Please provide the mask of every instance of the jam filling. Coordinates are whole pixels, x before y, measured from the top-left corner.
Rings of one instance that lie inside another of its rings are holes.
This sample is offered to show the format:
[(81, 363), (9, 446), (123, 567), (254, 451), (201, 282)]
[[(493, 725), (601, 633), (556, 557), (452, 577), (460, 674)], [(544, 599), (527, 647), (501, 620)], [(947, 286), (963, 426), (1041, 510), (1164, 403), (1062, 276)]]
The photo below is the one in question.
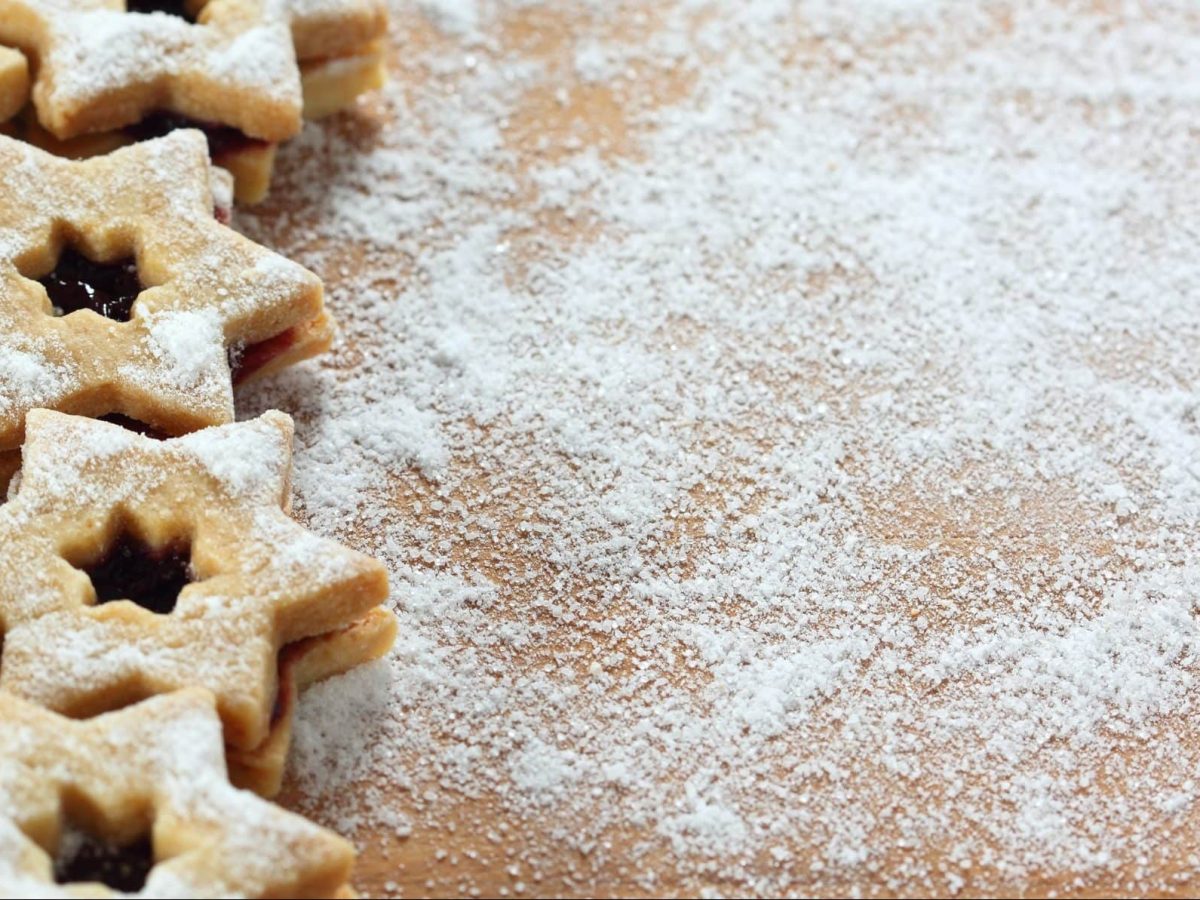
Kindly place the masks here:
[(164, 615), (172, 612), (182, 589), (193, 581), (190, 563), (190, 547), (177, 545), (161, 549), (152, 548), (132, 535), (123, 534), (109, 552), (96, 563), (84, 569), (95, 589), (97, 605), (118, 600), (128, 600), (151, 612)]
[(267, 146), (266, 142), (252, 138), (236, 128), (208, 122), (199, 121), (173, 113), (161, 112), (149, 115), (140, 122), (126, 128), (124, 132), (136, 141), (143, 141), (162, 137), (177, 129), (194, 128), (203, 132), (208, 140), (209, 154), (212, 160), (219, 164), (222, 158), (240, 151)]
[(196, 18), (187, 10), (187, 0), (126, 0), (126, 11), (132, 13), (146, 14), (155, 13), (162, 13), (178, 17), (194, 23)]
[(148, 836), (123, 846), (117, 846), (100, 840), (84, 832), (73, 829), (64, 835), (54, 862), (54, 876), (57, 884), (99, 882), (116, 891), (132, 893), (142, 890), (149, 874), (155, 863), (152, 845)]
[(111, 413), (98, 418), (102, 421), (119, 426), (142, 436), (157, 440), (166, 440), (170, 436), (144, 422), (119, 413)]
[(276, 690), (269, 721), (269, 726), (272, 730), (278, 724), (283, 715), (287, 698), (286, 694), (287, 690), (284, 683), (284, 674), (282, 664), (280, 664), (278, 674), (279, 681)]
[(287, 709), (294, 701), (295, 684), (291, 676), (291, 671), (297, 660), (302, 659), (307, 648), (311, 643), (311, 639), (302, 639), (285, 645), (276, 655), (276, 691), (269, 721), (272, 730), (279, 723)]
[(96, 263), (69, 246), (62, 253), (53, 271), (37, 280), (43, 285), (52, 304), (56, 316), (63, 316), (86, 309), (118, 322), (129, 321), (134, 302), (143, 289), (135, 260), (128, 258), (111, 263)]
[(294, 346), (298, 338), (296, 329), (292, 328), (264, 341), (253, 344), (230, 348), (228, 358), (234, 385), (240, 384)]

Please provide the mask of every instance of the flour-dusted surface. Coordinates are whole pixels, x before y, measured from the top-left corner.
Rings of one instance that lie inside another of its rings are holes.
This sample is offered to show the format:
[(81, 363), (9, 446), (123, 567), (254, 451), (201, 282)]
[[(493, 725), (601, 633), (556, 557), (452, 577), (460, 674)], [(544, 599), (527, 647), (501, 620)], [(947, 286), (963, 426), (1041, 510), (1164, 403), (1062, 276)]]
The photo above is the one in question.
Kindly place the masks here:
[(359, 112), (310, 129), (282, 153), (274, 199), (239, 225), (324, 275), (345, 333), (333, 357), (242, 397), (245, 415), (275, 405), (298, 415), (297, 506), (314, 527), (384, 557), (391, 570), (402, 638), (392, 659), (310, 691), (297, 729), (292, 802), (359, 839), (361, 887), (374, 894), (806, 893), (1194, 892), (1200, 882), (1200, 813), (1196, 602), (1200, 593), (1200, 194), (1195, 177), (1200, 157), (1200, 9), (1190, 2), (774, 2), (559, 3), (428, 0), (394, 5), (394, 78), (385, 95)]

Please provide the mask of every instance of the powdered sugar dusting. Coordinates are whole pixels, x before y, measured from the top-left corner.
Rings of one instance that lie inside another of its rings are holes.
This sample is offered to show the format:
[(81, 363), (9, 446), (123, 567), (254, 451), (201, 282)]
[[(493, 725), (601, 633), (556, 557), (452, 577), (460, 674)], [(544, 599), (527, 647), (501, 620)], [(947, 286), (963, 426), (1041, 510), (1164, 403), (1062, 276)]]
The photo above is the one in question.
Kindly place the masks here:
[(277, 24), (267, 24), (249, 29), (235, 36), (206, 57), (206, 71), (214, 77), (233, 83), (249, 80), (254, 91), (276, 99), (282, 103), (294, 103), (296, 99), (297, 81), (295, 59), (288, 40), (280, 35), (281, 30)]
[[(331, 129), (310, 133), (283, 165), (322, 216), (310, 235), (347, 335), (334, 366), (266, 396), (301, 412), (300, 498), (313, 521), (359, 540), (391, 561), (403, 627), (385, 705), (373, 671), (315, 689), (302, 709), (300, 779), (334, 821), (385, 828), (392, 813), (414, 816), (412, 860), (445, 842), (453, 820), (483, 832), (505, 822), (526, 837), (470, 842), (484, 875), (422, 870), (445, 890), (502, 884), (512, 850), (522, 870), (564, 863), (557, 841), (589, 854), (538, 891), (579, 891), (681, 878), (735, 892), (994, 890), (1030, 884), (1044, 872), (1076, 872), (1082, 884), (1167, 884), (1161, 853), (1191, 853), (1196, 753), (1186, 731), (1195, 700), (1196, 428), (1195, 219), (1187, 62), (1194, 54), (1195, 12), (1180, 3), (1125, 15), (1060, 5), (822, 4), (677, 4), (643, 17), (639, 38), (620, 32), (628, 10), (573, 9), (561, 61), (532, 41), (419, 59), (439, 76), (401, 89), (413, 102), (363, 149)], [(625, 101), (625, 143), (570, 118), (577, 102), (604, 116), (601, 75), (622, 71), (689, 85), (665, 106), (617, 76)], [(385, 386), (427, 417), (426, 448), (446, 448), (445, 466), (398, 469), (413, 434), (389, 434), (371, 397)], [(530, 15), (550, 34), (559, 20), (541, 4), (470, 4), (484, 34), (501, 35)], [(326, 710), (363, 702), (355, 746), (371, 747), (351, 766)], [(519, 119), (545, 80), (563, 87), (525, 135)], [(336, 243), (369, 240), (363, 266), (341, 268)], [(321, 157), (339, 160), (332, 182), (315, 175)], [(268, 214), (249, 224), (287, 241)]]
[(227, 376), (227, 365), (224, 347), (224, 339), (217, 314), (209, 309), (196, 311), (165, 312), (149, 317), (147, 328), (147, 339), (151, 354), (181, 389), (195, 388), (201, 381), (218, 382)]
[[(99, 416), (133, 408), (164, 431), (179, 430), (181, 420), (200, 424), (228, 422), (233, 416), (233, 393), (226, 348), (264, 340), (321, 317), (321, 283), (311, 272), (256, 245), (215, 220), (213, 186), (226, 180), (212, 173), (202, 132), (182, 129), (160, 139), (141, 143), (83, 162), (62, 160), (0, 135), (0, 190), (5, 198), (0, 265), (0, 373), (8, 376), (0, 387), (0, 449), (16, 449), (25, 413), (36, 406), (57, 407), (68, 397), (73, 411)], [(31, 251), (56, 247), (63, 230), (78, 232), (83, 247), (107, 241), (135, 258), (146, 289), (137, 296), (130, 321), (116, 325), (90, 311), (52, 317), (45, 289), (30, 277), (45, 274), (28, 269)]]
[(47, 360), (44, 354), (27, 352), (19, 347), (5, 345), (9, 342), (0, 338), (0, 416), (7, 415), (14, 410), (52, 404), (58, 400), (73, 382), (68, 369)]
[(361, 828), (371, 893), (594, 893), (684, 889), (722, 894), (1133, 892), (1194, 888), (1199, 854), (1196, 722), (1200, 340), (1195, 63), (1200, 25), (1194, 4), (791, 2), (550, 3), (442, 1), (394, 9), (407, 42), (392, 87), (372, 116), (313, 128), (282, 154), (276, 206), (245, 216), (246, 227), (324, 272), (345, 335), (326, 367), (283, 377), (249, 400), (298, 413), (298, 501), (314, 524), (384, 556), (392, 571), (402, 636), (392, 659), (311, 691), (298, 726), (297, 783), (326, 821)]
[[(156, 841), (173, 840), (176, 851), (153, 867), (138, 897), (253, 896), (283, 892), (314, 880), (342, 877), (349, 862), (349, 849), (339, 839), (245, 791), (235, 789), (227, 781), (221, 725), (208, 694), (191, 690), (149, 700), (135, 707), (85, 722), (63, 719), (7, 696), (1, 698), (6, 726), (0, 740), (0, 878), (6, 892), (31, 897), (76, 897), (79, 885), (59, 885), (48, 875), (47, 858), (56, 848), (36, 845), (24, 829), (44, 842), (56, 831), (37, 825), (60, 816), (60, 807), (78, 808), (71, 795), (76, 792), (110, 808), (103, 824), (126, 833), (146, 824), (141, 819), (150, 812)], [(60, 849), (78, 839), (69, 820), (57, 839)], [(206, 835), (200, 848), (185, 838), (195, 830)], [(139, 802), (148, 792), (155, 800), (148, 811)]]
[(292, 427), (287, 417), (279, 413), (268, 413), (253, 422), (236, 429), (218, 427), (203, 430), (180, 439), (178, 446), (195, 456), (226, 490), (238, 497), (260, 497), (264, 503), (272, 498), (280, 499), (281, 489), (288, 481), (291, 456), (290, 440)]

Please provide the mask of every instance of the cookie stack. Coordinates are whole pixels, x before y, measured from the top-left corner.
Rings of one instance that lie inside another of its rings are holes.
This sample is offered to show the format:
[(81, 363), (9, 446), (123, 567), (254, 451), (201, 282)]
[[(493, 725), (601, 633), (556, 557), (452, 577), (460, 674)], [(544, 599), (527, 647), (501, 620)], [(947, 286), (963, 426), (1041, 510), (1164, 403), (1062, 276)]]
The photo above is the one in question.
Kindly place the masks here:
[[(205, 133), (214, 162), (234, 175), (237, 201), (248, 204), (259, 202), (267, 194), (278, 144), (299, 134), (304, 118), (319, 118), (352, 106), (360, 95), (382, 85), (385, 75), (386, 5), (381, 0), (11, 0), (0, 1), (0, 121), (9, 133), (61, 156), (84, 159), (189, 126)], [(31, 90), (26, 57), (37, 64)]]
[(290, 518), (292, 421), (280, 411), (235, 424), (233, 387), (327, 350), (334, 330), (317, 277), (229, 228), (234, 197), (249, 203), (265, 194), (276, 145), (299, 131), (302, 117), (340, 110), (382, 79), (385, 14), (377, 0), (87, 0), (0, 0), (0, 112), (9, 136), (0, 136), (0, 499), (0, 676), (0, 896), (105, 896), (127, 891), (149, 896), (348, 896), (354, 850), (342, 839), (267, 802), (280, 788), (298, 689), (386, 653), (396, 634), (381, 563), (307, 531)]

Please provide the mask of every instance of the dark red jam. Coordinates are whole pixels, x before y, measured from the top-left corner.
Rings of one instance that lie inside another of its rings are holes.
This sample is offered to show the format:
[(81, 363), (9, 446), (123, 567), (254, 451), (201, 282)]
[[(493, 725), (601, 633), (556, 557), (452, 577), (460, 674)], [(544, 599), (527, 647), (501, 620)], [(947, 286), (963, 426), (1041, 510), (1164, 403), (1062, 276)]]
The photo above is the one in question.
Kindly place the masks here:
[(193, 581), (190, 563), (190, 548), (176, 545), (161, 549), (152, 548), (132, 535), (124, 534), (106, 555), (93, 565), (83, 568), (95, 588), (97, 605), (118, 600), (128, 600), (151, 612), (164, 615), (172, 612), (183, 588)]
[(70, 884), (99, 882), (116, 891), (134, 894), (142, 889), (155, 862), (151, 842), (146, 836), (130, 844), (118, 846), (97, 839), (85, 833), (74, 831), (65, 836), (54, 863), (54, 877), (57, 884)]
[(187, 0), (127, 0), (126, 5), (127, 12), (144, 14), (157, 13), (163, 13), (184, 19), (189, 22), (195, 22), (195, 17), (189, 13)]
[(166, 440), (169, 436), (146, 423), (128, 416), (118, 413), (112, 413), (99, 417), (101, 421), (114, 424), (143, 436), (156, 440)]
[(296, 329), (289, 329), (274, 337), (264, 341), (231, 349), (228, 355), (234, 385), (240, 384), (295, 345), (297, 338)]
[(129, 258), (110, 263), (96, 263), (68, 246), (62, 253), (53, 271), (38, 280), (46, 290), (57, 315), (64, 316), (82, 310), (90, 310), (115, 321), (124, 322), (129, 320), (134, 302), (143, 289), (135, 260)]
[(283, 681), (284, 677), (284, 673), (281, 665), (278, 676), (280, 681), (277, 685), (275, 698), (273, 702), (270, 718), (270, 727), (277, 725), (283, 715), (287, 698), (288, 689)]
[(141, 121), (126, 128), (124, 132), (137, 141), (156, 139), (180, 128), (194, 128), (203, 132), (208, 140), (209, 154), (212, 160), (219, 164), (223, 157), (244, 150), (267, 146), (266, 142), (252, 138), (235, 128), (214, 123), (198, 121), (173, 113), (162, 112), (149, 115)]
[(270, 725), (273, 729), (281, 720), (294, 701), (295, 683), (291, 675), (291, 671), (298, 661), (302, 660), (311, 642), (310, 638), (286, 644), (278, 653), (276, 662), (277, 674), (276, 692), (270, 717)]

